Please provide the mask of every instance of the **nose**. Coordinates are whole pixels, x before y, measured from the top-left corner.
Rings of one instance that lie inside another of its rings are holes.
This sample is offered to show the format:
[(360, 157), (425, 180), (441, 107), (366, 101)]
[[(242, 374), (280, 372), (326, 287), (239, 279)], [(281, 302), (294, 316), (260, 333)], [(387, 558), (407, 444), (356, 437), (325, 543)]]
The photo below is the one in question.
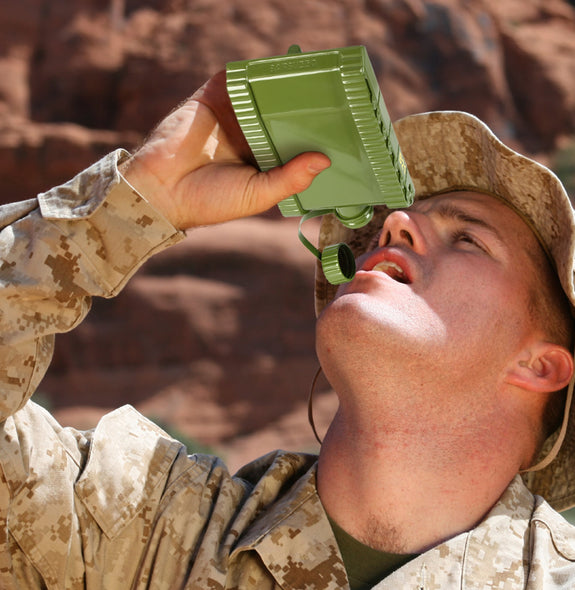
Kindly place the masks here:
[(379, 242), (379, 247), (398, 245), (404, 245), (421, 254), (426, 252), (425, 241), (422, 229), (416, 219), (415, 215), (405, 210), (396, 210), (389, 214), (384, 222), (381, 235)]

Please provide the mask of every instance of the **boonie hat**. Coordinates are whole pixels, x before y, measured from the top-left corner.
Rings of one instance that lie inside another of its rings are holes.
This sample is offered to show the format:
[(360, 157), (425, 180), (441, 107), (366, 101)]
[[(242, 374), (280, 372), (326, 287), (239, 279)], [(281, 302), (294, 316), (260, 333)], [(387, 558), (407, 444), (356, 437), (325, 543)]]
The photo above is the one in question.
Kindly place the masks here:
[[(575, 215), (567, 192), (555, 174), (544, 166), (514, 151), (500, 141), (486, 125), (475, 116), (460, 111), (440, 111), (408, 116), (395, 123), (394, 128), (414, 184), (416, 200), (454, 191), (471, 191), (488, 194), (501, 200), (518, 213), (533, 231), (552, 262), (575, 315), (574, 261), (575, 253)], [(563, 426), (546, 441), (539, 461), (532, 471), (523, 474), (524, 480), (532, 492), (542, 496), (557, 510), (562, 511), (575, 505), (575, 410), (571, 401), (575, 380), (572, 380), (566, 403)], [(330, 244), (346, 242), (356, 257), (364, 253), (375, 243), (375, 239), (389, 210), (383, 206), (376, 208), (373, 220), (363, 228), (354, 230), (346, 228), (332, 215), (323, 216), (319, 234), (319, 250)], [(316, 267), (315, 295), (316, 315), (335, 297), (337, 287), (327, 283), (319, 263)]]

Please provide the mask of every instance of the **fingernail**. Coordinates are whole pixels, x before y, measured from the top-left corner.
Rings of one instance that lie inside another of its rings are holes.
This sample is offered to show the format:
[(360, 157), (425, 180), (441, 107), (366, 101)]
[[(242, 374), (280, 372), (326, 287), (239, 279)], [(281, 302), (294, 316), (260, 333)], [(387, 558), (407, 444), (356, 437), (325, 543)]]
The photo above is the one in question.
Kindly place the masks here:
[(308, 165), (308, 169), (311, 173), (316, 174), (318, 174), (329, 167), (330, 167), (331, 163), (332, 162), (327, 162), (324, 161), (320, 162), (314, 162)]

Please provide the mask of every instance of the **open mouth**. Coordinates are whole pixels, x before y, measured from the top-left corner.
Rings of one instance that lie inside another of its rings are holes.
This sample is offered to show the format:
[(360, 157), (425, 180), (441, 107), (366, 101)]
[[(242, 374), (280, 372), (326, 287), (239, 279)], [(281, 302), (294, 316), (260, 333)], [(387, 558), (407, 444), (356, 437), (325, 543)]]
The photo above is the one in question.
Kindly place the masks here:
[(373, 271), (382, 272), (388, 275), (392, 279), (404, 284), (410, 284), (411, 282), (409, 278), (401, 267), (397, 263), (390, 261), (381, 261), (375, 265), (372, 269)]

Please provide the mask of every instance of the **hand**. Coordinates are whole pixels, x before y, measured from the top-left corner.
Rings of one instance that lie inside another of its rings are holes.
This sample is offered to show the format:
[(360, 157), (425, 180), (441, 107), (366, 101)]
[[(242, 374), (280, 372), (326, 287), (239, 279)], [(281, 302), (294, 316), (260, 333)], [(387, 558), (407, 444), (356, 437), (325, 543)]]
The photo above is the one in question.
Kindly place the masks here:
[(225, 72), (220, 72), (210, 79), (205, 85), (160, 123), (143, 145), (123, 167), (122, 171), (127, 180), (178, 229), (218, 223), (263, 212), (283, 199), (308, 187), (316, 175), (331, 164), (329, 159), (321, 153), (311, 152), (299, 155), (284, 165), (262, 173), (255, 167), (253, 157), (236, 119), (225, 88)]

